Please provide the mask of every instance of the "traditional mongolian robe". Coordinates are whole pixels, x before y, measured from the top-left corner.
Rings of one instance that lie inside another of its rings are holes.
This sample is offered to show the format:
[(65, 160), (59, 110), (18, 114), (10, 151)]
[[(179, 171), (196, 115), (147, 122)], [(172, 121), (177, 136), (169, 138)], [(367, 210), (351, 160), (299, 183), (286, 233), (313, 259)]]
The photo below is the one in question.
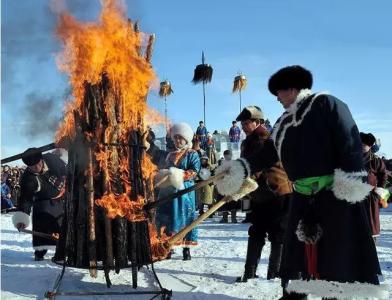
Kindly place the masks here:
[[(364, 202), (364, 200), (373, 187), (365, 183), (367, 173), (364, 169), (360, 136), (356, 125), (346, 104), (331, 95), (323, 94), (313, 94), (309, 89), (303, 89), (299, 94), (296, 100), (278, 120), (273, 129), (273, 139), (284, 168), (294, 185), (294, 195), (291, 204), (282, 260), (281, 275), (288, 280), (301, 278), (306, 280), (292, 280), (288, 286), (288, 291), (338, 299), (369, 295), (382, 298), (386, 292), (378, 286), (379, 282), (377, 275), (381, 273)], [(331, 281), (335, 282), (332, 286)]]
[[(164, 204), (160, 205), (157, 209), (156, 218), (156, 223), (158, 228), (164, 227), (167, 234), (175, 234), (195, 220), (195, 192), (193, 191)], [(185, 149), (169, 152), (158, 150), (153, 144), (149, 152), (153, 157), (154, 162), (159, 161), (161, 156), (166, 156), (165, 163), (165, 168), (175, 167), (184, 170), (184, 189), (194, 185), (194, 181), (200, 169), (200, 159), (198, 153), (192, 149)], [(196, 245), (198, 234), (197, 228), (195, 228), (186, 235), (182, 244), (184, 246)], [(159, 190), (158, 198), (175, 193), (177, 190), (173, 187), (166, 187)]]
[[(43, 155), (44, 167), (41, 173), (33, 173), (27, 168), (21, 177), (20, 185), (21, 187), (21, 195), (17, 205), (19, 211), (15, 213), (20, 215), (25, 222), (21, 222), (25, 224), (29, 221), (24, 220), (32, 213), (32, 230), (49, 234), (56, 233), (60, 233), (61, 226), (64, 212), (63, 203), (63, 196), (65, 192), (65, 178), (67, 171), (65, 163), (57, 156), (51, 153)], [(55, 249), (56, 241), (33, 235), (33, 248), (36, 250)]]

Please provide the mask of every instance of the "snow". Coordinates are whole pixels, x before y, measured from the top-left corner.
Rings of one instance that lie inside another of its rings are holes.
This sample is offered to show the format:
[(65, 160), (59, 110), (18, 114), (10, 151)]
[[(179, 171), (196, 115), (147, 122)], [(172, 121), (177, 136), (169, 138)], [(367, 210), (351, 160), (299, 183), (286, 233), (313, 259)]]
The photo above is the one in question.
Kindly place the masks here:
[[(247, 224), (219, 224), (219, 216), (205, 221), (199, 228), (200, 237), (198, 246), (191, 250), (192, 260), (183, 262), (181, 248), (176, 249), (172, 259), (153, 264), (163, 287), (173, 291), (173, 299), (278, 299), (281, 295), (280, 281), (278, 279), (270, 281), (266, 280), (267, 267), (269, 251), (269, 243), (264, 247), (258, 270), (259, 278), (250, 280), (246, 283), (235, 283), (235, 277), (242, 275), (247, 244)], [(1, 299), (43, 299), (46, 291), (52, 289), (57, 276), (61, 272), (61, 267), (54, 264), (48, 259), (40, 262), (34, 261), (30, 235), (17, 232), (12, 225), (11, 214), (1, 215)], [(60, 291), (132, 291), (132, 278), (130, 269), (124, 269), (118, 274), (112, 272), (110, 276), (113, 284), (112, 288), (107, 289), (102, 271), (98, 272), (98, 279), (91, 278), (86, 270), (67, 268)], [(381, 217), (382, 231), (377, 248), (383, 274), (384, 284), (388, 284), (392, 296), (392, 209), (382, 211)], [(138, 291), (156, 290), (157, 286), (150, 269), (142, 268), (138, 275)], [(149, 299), (153, 296), (92, 296), (88, 299)], [(86, 297), (75, 297), (65, 296), (58, 299), (86, 299)], [(312, 299), (320, 299), (315, 297), (308, 297)]]

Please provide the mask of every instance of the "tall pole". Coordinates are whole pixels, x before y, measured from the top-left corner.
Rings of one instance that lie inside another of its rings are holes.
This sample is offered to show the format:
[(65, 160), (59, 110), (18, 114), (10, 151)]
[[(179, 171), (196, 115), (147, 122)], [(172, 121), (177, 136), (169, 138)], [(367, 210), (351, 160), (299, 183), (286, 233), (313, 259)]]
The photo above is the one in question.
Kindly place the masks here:
[(168, 128), (167, 119), (167, 98), (165, 95), (165, 102), (164, 100), (165, 106), (165, 123), (166, 135), (167, 133)]
[(204, 115), (203, 119), (204, 123), (204, 126), (206, 126), (206, 106), (205, 91), (205, 83), (203, 80), (203, 99)]
[(240, 102), (240, 114), (242, 110), (242, 100), (241, 93), (241, 89), (239, 90)]

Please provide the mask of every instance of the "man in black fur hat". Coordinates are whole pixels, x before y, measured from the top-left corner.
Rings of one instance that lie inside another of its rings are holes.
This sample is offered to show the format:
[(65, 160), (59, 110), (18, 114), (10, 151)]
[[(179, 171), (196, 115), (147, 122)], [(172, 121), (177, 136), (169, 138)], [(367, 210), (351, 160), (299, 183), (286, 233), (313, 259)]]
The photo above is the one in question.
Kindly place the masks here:
[(286, 110), (274, 126), (272, 136), (279, 156), (295, 190), (289, 213), (288, 225), (285, 239), (280, 273), (286, 280), (292, 280), (285, 286), (283, 299), (303, 299), (309, 294), (330, 299), (365, 297), (385, 298), (387, 292), (379, 285), (378, 276), (380, 269), (376, 250), (372, 237), (364, 203), (366, 197), (374, 187), (363, 182), (367, 174), (364, 170), (360, 136), (356, 125), (346, 104), (333, 96), (325, 93), (314, 93), (310, 90), (313, 82), (312, 73), (300, 66), (290, 66), (279, 70), (269, 78), (268, 88)]
[(237, 117), (237, 121), (240, 121), (242, 128), (246, 135), (246, 139), (241, 143), (241, 157), (246, 159), (249, 163), (252, 177), (257, 181), (259, 188), (249, 195), (251, 200), (251, 211), (249, 218), (251, 225), (248, 231), (249, 236), (248, 241), (245, 269), (243, 276), (237, 278), (237, 282), (245, 282), (249, 279), (257, 277), (256, 272), (267, 235), (268, 239), (271, 243), (271, 249), (268, 266), (267, 279), (272, 279), (278, 276), (282, 251), (284, 231), (286, 226), (286, 219), (288, 203), (288, 198), (292, 192), (291, 183), (288, 181), (287, 176), (281, 167), (277, 153), (269, 132), (263, 124), (264, 120), (263, 114), (260, 108), (256, 106), (247, 106), (243, 110)]
[[(59, 233), (63, 216), (63, 196), (65, 192), (65, 187), (66, 165), (57, 155), (50, 153), (44, 155), (36, 148), (29, 148), (23, 154), (22, 160), (27, 166), (26, 171), (22, 174), (20, 182), (21, 194), (17, 206), (19, 210), (13, 216), (13, 220), (14, 226), (18, 229), (29, 227), (31, 209), (33, 209), (32, 225), (34, 231), (40, 232), (48, 234)], [(35, 251), (35, 261), (43, 260), (48, 249), (55, 249), (56, 241), (33, 235), (33, 247)]]

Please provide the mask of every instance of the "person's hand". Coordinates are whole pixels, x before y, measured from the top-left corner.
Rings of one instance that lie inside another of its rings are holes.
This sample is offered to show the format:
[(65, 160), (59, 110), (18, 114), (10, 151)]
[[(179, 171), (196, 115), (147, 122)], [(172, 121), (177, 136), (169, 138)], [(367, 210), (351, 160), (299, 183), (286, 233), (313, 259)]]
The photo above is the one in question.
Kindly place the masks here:
[(19, 230), (27, 228), (25, 227), (27, 226), (23, 223), (18, 223), (16, 226), (16, 228)]

